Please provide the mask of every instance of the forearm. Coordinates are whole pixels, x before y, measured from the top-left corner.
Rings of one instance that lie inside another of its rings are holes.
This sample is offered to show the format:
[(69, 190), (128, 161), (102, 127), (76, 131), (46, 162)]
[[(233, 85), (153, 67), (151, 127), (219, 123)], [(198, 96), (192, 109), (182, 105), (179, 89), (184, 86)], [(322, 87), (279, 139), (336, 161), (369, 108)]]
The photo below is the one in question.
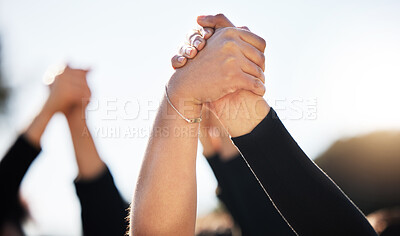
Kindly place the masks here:
[[(21, 181), (32, 163), (40, 152), (41, 150), (39, 146), (35, 146), (22, 134), (11, 147), (2, 159), (0, 163), (0, 185), (3, 192), (4, 199), (17, 198), (17, 196)], [(4, 200), (3, 203), (8, 204), (8, 200)]]
[(296, 143), (273, 111), (250, 133), (244, 136), (233, 138), (233, 140), (260, 181), (264, 189), (269, 195), (279, 210), (299, 235), (376, 235), (364, 216), (335, 184), (331, 179), (327, 176), (312, 162)]
[[(237, 221), (241, 228), (243, 235), (266, 235), (295, 236), (293, 232), (277, 211), (253, 174), (241, 156), (237, 154), (230, 160), (221, 162), (220, 171), (224, 178), (222, 189), (221, 200), (225, 199), (225, 203), (232, 204), (227, 208), (233, 212), (231, 212), (233, 216)], [(229, 194), (224, 194), (225, 191)], [(264, 222), (270, 222), (267, 224)]]
[[(264, 106), (265, 103), (250, 96), (241, 98), (250, 108), (258, 103), (258, 108), (238, 111), (245, 114), (239, 115), (237, 119), (227, 119), (226, 112), (219, 117), (221, 121), (231, 134), (236, 145), (265, 190), (283, 215), (299, 235), (342, 235), (346, 234), (359, 235), (374, 235), (374, 232), (362, 214), (329, 178), (310, 160), (293, 139), (275, 114)], [(258, 120), (268, 110), (266, 119)], [(242, 130), (236, 128), (244, 123)]]
[(127, 220), (126, 222), (128, 204), (124, 201), (115, 185), (113, 178), (109, 170), (106, 168), (100, 175), (95, 178), (87, 179), (79, 179), (74, 181), (77, 196), (78, 196), (81, 206), (82, 227), (84, 235), (125, 235), (127, 227)]
[[(159, 110), (151, 134), (142, 166), (135, 193), (131, 215), (131, 232), (135, 235), (194, 235), (194, 231), (196, 215), (196, 157), (198, 138), (199, 124), (190, 124), (177, 115), (164, 98)], [(196, 117), (200, 116), (201, 108), (196, 109), (187, 117)]]
[(94, 143), (93, 139), (89, 130), (87, 126), (84, 110), (76, 108), (66, 116), (70, 130), (75, 152), (79, 173), (77, 178), (88, 179), (95, 178), (105, 169), (105, 165), (101, 159), (98, 153)]
[(24, 133), (24, 135), (29, 142), (33, 145), (38, 148), (40, 147), (40, 141), (43, 133), (50, 120), (54, 114), (54, 110), (53, 112), (49, 107), (47, 102), (46, 102), (42, 109), (32, 122), (28, 127)]

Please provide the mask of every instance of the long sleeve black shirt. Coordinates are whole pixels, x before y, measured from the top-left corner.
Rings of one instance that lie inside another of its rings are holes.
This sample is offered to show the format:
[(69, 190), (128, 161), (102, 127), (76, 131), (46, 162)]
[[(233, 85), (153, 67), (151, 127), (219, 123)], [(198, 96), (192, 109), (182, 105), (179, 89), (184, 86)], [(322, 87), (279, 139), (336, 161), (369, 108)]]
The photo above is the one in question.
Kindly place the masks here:
[(290, 225), (298, 235), (309, 235), (340, 236), (347, 235), (358, 236), (377, 235), (362, 213), (328, 176), (317, 166), (306, 155), (291, 136), (278, 117), (275, 111), (272, 109), (264, 119), (253, 131), (248, 134), (232, 139), (256, 176), (263, 188)]

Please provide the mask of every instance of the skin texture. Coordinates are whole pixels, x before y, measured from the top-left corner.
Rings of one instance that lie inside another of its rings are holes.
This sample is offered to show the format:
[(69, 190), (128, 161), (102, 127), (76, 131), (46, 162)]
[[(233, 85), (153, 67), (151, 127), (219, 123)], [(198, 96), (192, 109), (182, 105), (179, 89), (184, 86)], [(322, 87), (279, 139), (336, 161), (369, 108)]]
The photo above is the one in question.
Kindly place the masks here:
[[(190, 124), (183, 120), (164, 99), (159, 109), (148, 144), (135, 192), (131, 213), (131, 228), (130, 232), (134, 235), (193, 235), (195, 231), (196, 207), (196, 158), (199, 128), (199, 124)], [(256, 48), (266, 44), (263, 39), (245, 30), (232, 28), (227, 28), (216, 32), (207, 42), (207, 47), (198, 53), (195, 60), (188, 61), (185, 67), (176, 71), (168, 82), (168, 94), (172, 103), (185, 117), (192, 118), (201, 116), (203, 103), (212, 104), (219, 99), (240, 89), (248, 90), (249, 93), (263, 95), (265, 91), (262, 72), (263, 62), (262, 52)], [(257, 64), (247, 58), (252, 58)]]
[(76, 160), (78, 167), (78, 179), (91, 179), (96, 177), (105, 170), (105, 165), (101, 159), (98, 153), (94, 143), (93, 139), (89, 130), (87, 126), (86, 119), (84, 116), (84, 110), (77, 108), (73, 110), (66, 116), (68, 123), (73, 143), (75, 152)]
[[(195, 171), (196, 165), (197, 135), (200, 124), (190, 124), (175, 115), (175, 112), (164, 98), (156, 118), (151, 136), (148, 143), (147, 149), (137, 185), (131, 212), (131, 232), (134, 235), (194, 235), (196, 214), (196, 182)], [(191, 130), (191, 135), (185, 135), (183, 130)], [(168, 115), (176, 117), (168, 119)]]

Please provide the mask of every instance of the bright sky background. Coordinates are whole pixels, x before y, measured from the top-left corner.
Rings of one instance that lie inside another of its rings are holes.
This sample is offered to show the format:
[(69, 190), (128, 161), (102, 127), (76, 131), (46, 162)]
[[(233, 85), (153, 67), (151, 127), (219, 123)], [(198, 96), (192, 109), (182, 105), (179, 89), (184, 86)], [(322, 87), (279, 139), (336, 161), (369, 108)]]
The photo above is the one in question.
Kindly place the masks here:
[[(157, 104), (163, 94), (164, 85), (173, 72), (169, 62), (188, 31), (195, 26), (196, 15), (224, 13), (238, 26), (245, 25), (267, 41), (266, 97), (277, 110), (289, 130), (307, 154), (313, 159), (338, 138), (369, 132), (374, 130), (400, 128), (399, 90), (400, 86), (400, 2), (384, 0), (337, 1), (273, 1), (269, 0), (257, 1), (127, 1), (73, 0), (63, 1), (41, 0), (34, 1), (20, 0), (0, 0), (0, 33), (3, 45), (3, 65), (8, 82), (13, 89), (8, 116), (0, 118), (0, 154), (4, 153), (14, 140), (19, 131), (31, 120), (47, 96), (47, 90), (41, 80), (48, 66), (65, 61), (77, 66), (83, 66), (93, 68), (88, 80), (92, 89), (94, 102), (89, 113), (89, 125), (102, 158), (110, 167), (119, 188), (126, 199), (131, 200), (148, 136), (136, 138), (112, 137), (111, 129), (120, 129), (122, 133), (133, 127), (147, 131), (152, 124)], [(28, 173), (23, 184), (23, 193), (29, 204), (36, 223), (29, 228), (29, 234), (64, 235), (80, 235), (80, 208), (72, 183), (77, 171), (72, 146), (65, 119), (59, 114), (51, 122), (43, 138), (43, 151)], [(198, 214), (205, 214), (216, 206), (215, 190), (216, 182), (203, 157), (198, 155)], [(139, 112), (137, 119), (127, 119), (123, 109), (126, 101), (133, 101), (141, 106), (127, 106), (127, 113)], [(307, 106), (317, 110), (309, 118)]]

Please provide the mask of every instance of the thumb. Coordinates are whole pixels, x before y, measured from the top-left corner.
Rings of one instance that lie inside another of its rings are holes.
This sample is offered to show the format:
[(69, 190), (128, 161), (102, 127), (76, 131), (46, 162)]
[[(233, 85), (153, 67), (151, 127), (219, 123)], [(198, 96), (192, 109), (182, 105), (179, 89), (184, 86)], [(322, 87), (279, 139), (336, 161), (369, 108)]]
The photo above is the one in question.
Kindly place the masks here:
[(200, 16), (197, 18), (197, 22), (200, 26), (204, 27), (208, 27), (216, 29), (227, 27), (235, 27), (229, 20), (227, 17), (222, 14), (218, 14), (214, 16), (212, 15), (206, 15)]

